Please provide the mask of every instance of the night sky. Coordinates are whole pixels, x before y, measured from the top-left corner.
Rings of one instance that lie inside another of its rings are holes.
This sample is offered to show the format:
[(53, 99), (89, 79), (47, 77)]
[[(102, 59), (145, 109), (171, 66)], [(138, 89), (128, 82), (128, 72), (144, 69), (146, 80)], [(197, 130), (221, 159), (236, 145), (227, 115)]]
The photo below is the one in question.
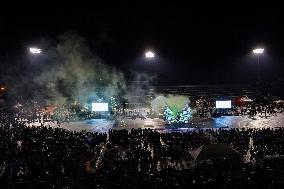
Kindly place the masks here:
[[(263, 81), (272, 82), (284, 78), (283, 70), (284, 66), (284, 4), (234, 4), (203, 4), (199, 5), (191, 4), (179, 4), (175, 1), (170, 3), (137, 2), (127, 3), (112, 3), (106, 0), (105, 3), (84, 4), (79, 2), (75, 4), (43, 3), (21, 6), (1, 6), (0, 17), (0, 40), (1, 44), (0, 51), (0, 60), (11, 62), (9, 66), (13, 65), (14, 58), (24, 52), (26, 47), (30, 44), (40, 45), (43, 40), (52, 39), (65, 32), (74, 31), (85, 37), (92, 51), (104, 60), (106, 64), (113, 65), (127, 74), (134, 72), (146, 72), (150, 74), (158, 74), (159, 83), (164, 85), (181, 84), (255, 84), (257, 59), (252, 54), (252, 49), (259, 46), (265, 48), (265, 53), (261, 58), (261, 76)], [(158, 56), (154, 61), (148, 61), (143, 58), (143, 54), (146, 49), (153, 49)]]

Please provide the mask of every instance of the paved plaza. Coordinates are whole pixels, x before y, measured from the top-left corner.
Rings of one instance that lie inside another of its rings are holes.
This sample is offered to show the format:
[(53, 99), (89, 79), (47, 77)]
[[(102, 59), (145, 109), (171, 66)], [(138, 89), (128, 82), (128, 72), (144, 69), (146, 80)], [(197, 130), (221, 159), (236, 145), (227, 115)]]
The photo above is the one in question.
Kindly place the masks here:
[[(79, 131), (84, 130), (92, 132), (106, 132), (110, 129), (121, 129), (144, 128), (148, 128), (162, 130), (171, 130), (174, 128), (167, 126), (166, 122), (161, 119), (152, 119), (148, 118), (144, 120), (140, 119), (131, 120), (133, 119), (118, 119), (117, 121), (113, 120), (101, 119), (93, 119), (81, 121), (66, 123), (62, 123), (58, 126), (55, 122), (48, 122), (44, 123), (45, 126), (58, 127), (74, 131)], [(250, 118), (247, 116), (224, 116), (217, 118), (196, 118), (191, 120), (188, 124), (184, 124), (178, 127), (182, 130), (204, 128), (263, 128), (272, 127), (270, 128), (279, 127), (283, 127), (284, 123), (284, 115), (283, 113), (276, 116), (269, 116), (265, 118), (259, 115), (255, 116), (254, 118)], [(33, 123), (29, 125), (34, 125), (39, 126), (39, 123)]]

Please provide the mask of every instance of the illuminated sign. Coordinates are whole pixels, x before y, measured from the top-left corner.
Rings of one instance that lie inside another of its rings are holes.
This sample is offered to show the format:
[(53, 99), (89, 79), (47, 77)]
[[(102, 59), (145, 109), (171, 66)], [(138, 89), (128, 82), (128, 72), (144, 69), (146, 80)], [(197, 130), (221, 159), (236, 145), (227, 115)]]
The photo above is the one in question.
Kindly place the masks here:
[(231, 108), (231, 100), (227, 100), (229, 101), (216, 101), (216, 108), (224, 109), (228, 109)]
[(92, 111), (99, 112), (108, 111), (108, 103), (92, 103)]

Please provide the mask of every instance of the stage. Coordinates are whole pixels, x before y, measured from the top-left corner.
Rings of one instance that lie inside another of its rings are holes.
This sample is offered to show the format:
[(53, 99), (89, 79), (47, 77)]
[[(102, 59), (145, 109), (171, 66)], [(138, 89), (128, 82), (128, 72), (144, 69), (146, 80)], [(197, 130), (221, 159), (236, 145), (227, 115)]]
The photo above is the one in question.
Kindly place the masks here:
[[(272, 127), (270, 128), (279, 127), (283, 127), (284, 123), (284, 115), (283, 113), (276, 116), (270, 116), (266, 118), (257, 115), (253, 119), (246, 116), (224, 116), (217, 118), (195, 118), (191, 120), (188, 124), (179, 125), (178, 127), (169, 127), (166, 122), (160, 119), (152, 119), (148, 118), (144, 120), (140, 119), (134, 119), (136, 120), (128, 119), (124, 119), (118, 118), (117, 121), (113, 120), (101, 119), (93, 119), (81, 121), (72, 122), (68, 123), (61, 123), (59, 127), (55, 122), (48, 122), (44, 123), (44, 126), (58, 127), (74, 131), (80, 131), (85, 130), (91, 132), (106, 132), (110, 129), (128, 129), (148, 128), (166, 131), (172, 129), (179, 129), (183, 130), (190, 129), (195, 129), (218, 128), (263, 128)], [(30, 125), (40, 126), (40, 123), (33, 123), (28, 125)]]

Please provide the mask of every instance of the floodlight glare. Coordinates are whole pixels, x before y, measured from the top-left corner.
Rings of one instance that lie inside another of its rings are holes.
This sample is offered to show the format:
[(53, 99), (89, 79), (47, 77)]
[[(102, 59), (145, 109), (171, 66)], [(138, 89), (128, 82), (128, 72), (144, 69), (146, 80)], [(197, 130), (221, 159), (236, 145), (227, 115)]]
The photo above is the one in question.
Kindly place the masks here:
[(28, 49), (31, 50), (29, 51), (33, 54), (39, 54), (43, 51), (41, 49), (32, 47)]
[(145, 53), (145, 57), (148, 58), (154, 58), (155, 56), (155, 55), (152, 51), (148, 51)]
[(255, 54), (261, 54), (265, 51), (264, 50), (263, 48), (256, 48), (258, 49), (254, 49), (253, 52)]

